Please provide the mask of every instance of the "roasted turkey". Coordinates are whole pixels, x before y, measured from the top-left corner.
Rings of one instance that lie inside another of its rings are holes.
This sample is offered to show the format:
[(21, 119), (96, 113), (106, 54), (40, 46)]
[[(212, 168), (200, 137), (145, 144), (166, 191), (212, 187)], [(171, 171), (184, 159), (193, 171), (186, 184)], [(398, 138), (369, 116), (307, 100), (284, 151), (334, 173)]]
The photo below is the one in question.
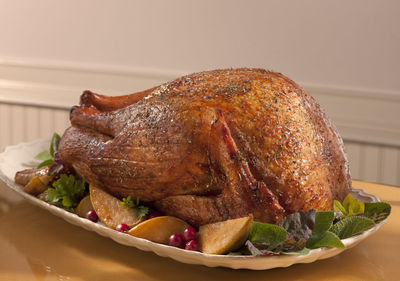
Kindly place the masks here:
[(82, 94), (80, 105), (71, 109), (70, 118), (72, 126), (65, 131), (60, 142), (59, 155), (63, 163), (70, 166), (87, 181), (104, 189), (117, 197), (136, 197), (165, 214), (178, 217), (196, 226), (252, 214), (257, 221), (274, 223), (290, 213), (312, 209), (330, 210), (334, 199), (342, 200), (352, 186), (342, 140), (337, 131), (315, 100), (294, 82), (280, 73), (250, 68), (208, 71), (192, 74), (139, 93), (116, 97), (109, 97), (86, 91)]

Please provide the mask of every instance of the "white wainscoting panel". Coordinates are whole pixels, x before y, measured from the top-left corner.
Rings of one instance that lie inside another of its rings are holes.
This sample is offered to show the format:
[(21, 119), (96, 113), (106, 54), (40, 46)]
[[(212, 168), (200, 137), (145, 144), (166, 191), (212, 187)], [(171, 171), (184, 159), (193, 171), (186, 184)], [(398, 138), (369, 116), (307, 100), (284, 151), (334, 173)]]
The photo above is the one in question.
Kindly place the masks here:
[(345, 146), (349, 159), (352, 178), (398, 186), (400, 186), (400, 147), (389, 146), (377, 144), (370, 144), (349, 140), (345, 140)]
[(345, 141), (345, 147), (348, 157), (350, 168), (351, 174), (353, 178), (361, 178), (361, 169), (359, 164), (362, 160), (361, 149), (361, 144), (359, 143), (349, 142)]
[(25, 105), (16, 104), (8, 104), (0, 103), (0, 151), (3, 151), (7, 145), (16, 144), (22, 142), (31, 141), (38, 138), (48, 138), (52, 136), (53, 132), (57, 132), (61, 135), (69, 125), (69, 110), (61, 109), (55, 109)]
[(382, 150), (382, 159), (383, 159), (381, 168), (382, 172), (381, 177), (382, 175), (382, 181), (383, 181), (389, 184), (396, 185), (400, 185), (400, 150), (399, 148), (389, 147), (383, 147)]

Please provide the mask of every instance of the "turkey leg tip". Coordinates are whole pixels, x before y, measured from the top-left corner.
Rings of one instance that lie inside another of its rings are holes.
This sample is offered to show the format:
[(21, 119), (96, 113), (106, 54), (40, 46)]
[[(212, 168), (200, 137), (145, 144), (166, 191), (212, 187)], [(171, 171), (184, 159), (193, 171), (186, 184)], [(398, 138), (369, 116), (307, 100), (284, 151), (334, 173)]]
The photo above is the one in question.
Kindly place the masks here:
[(95, 94), (89, 90), (85, 90), (82, 94), (80, 98), (80, 105), (84, 107), (89, 107), (93, 105), (93, 101), (94, 97)]

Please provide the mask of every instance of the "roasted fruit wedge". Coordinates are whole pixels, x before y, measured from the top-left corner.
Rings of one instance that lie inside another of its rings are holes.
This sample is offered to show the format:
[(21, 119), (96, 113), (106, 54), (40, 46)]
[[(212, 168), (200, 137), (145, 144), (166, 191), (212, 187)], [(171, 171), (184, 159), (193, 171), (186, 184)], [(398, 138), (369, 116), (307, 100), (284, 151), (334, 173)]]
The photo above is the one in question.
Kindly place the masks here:
[(144, 218), (139, 218), (135, 216), (132, 210), (128, 210), (120, 204), (120, 200), (101, 189), (92, 185), (89, 186), (90, 193), (90, 197), (92, 205), (98, 216), (101, 222), (102, 222), (107, 226), (111, 228), (116, 229), (117, 225), (122, 223), (127, 224), (130, 228), (141, 222)]
[(35, 175), (24, 187), (24, 191), (32, 195), (38, 195), (48, 189), (48, 185), (51, 180), (52, 180), (53, 176), (43, 175)]
[(253, 216), (249, 215), (251, 216), (228, 220), (220, 222), (200, 226), (198, 234), (201, 252), (208, 254), (224, 254), (237, 249), (242, 246), (248, 237), (253, 220)]
[(81, 200), (76, 209), (76, 213), (81, 217), (85, 217), (88, 212), (94, 209), (90, 199), (90, 195), (86, 196)]
[(164, 244), (168, 244), (171, 235), (177, 233), (182, 233), (189, 225), (184, 221), (178, 218), (170, 216), (160, 216), (145, 221), (132, 228), (128, 233), (133, 236), (140, 238), (144, 238), (153, 242)]

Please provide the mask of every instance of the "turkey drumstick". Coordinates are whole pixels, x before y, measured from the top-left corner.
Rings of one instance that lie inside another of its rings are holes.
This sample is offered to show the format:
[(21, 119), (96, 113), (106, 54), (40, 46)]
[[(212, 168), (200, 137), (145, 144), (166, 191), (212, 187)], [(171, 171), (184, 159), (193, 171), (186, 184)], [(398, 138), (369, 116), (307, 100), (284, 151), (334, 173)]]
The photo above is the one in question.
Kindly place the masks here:
[(117, 110), (128, 106), (137, 102), (150, 93), (155, 89), (153, 88), (151, 89), (140, 92), (121, 96), (115, 96), (111, 97), (98, 94), (92, 92), (88, 90), (83, 92), (82, 96), (81, 94), (80, 105), (83, 107), (92, 107), (96, 108), (100, 112)]

